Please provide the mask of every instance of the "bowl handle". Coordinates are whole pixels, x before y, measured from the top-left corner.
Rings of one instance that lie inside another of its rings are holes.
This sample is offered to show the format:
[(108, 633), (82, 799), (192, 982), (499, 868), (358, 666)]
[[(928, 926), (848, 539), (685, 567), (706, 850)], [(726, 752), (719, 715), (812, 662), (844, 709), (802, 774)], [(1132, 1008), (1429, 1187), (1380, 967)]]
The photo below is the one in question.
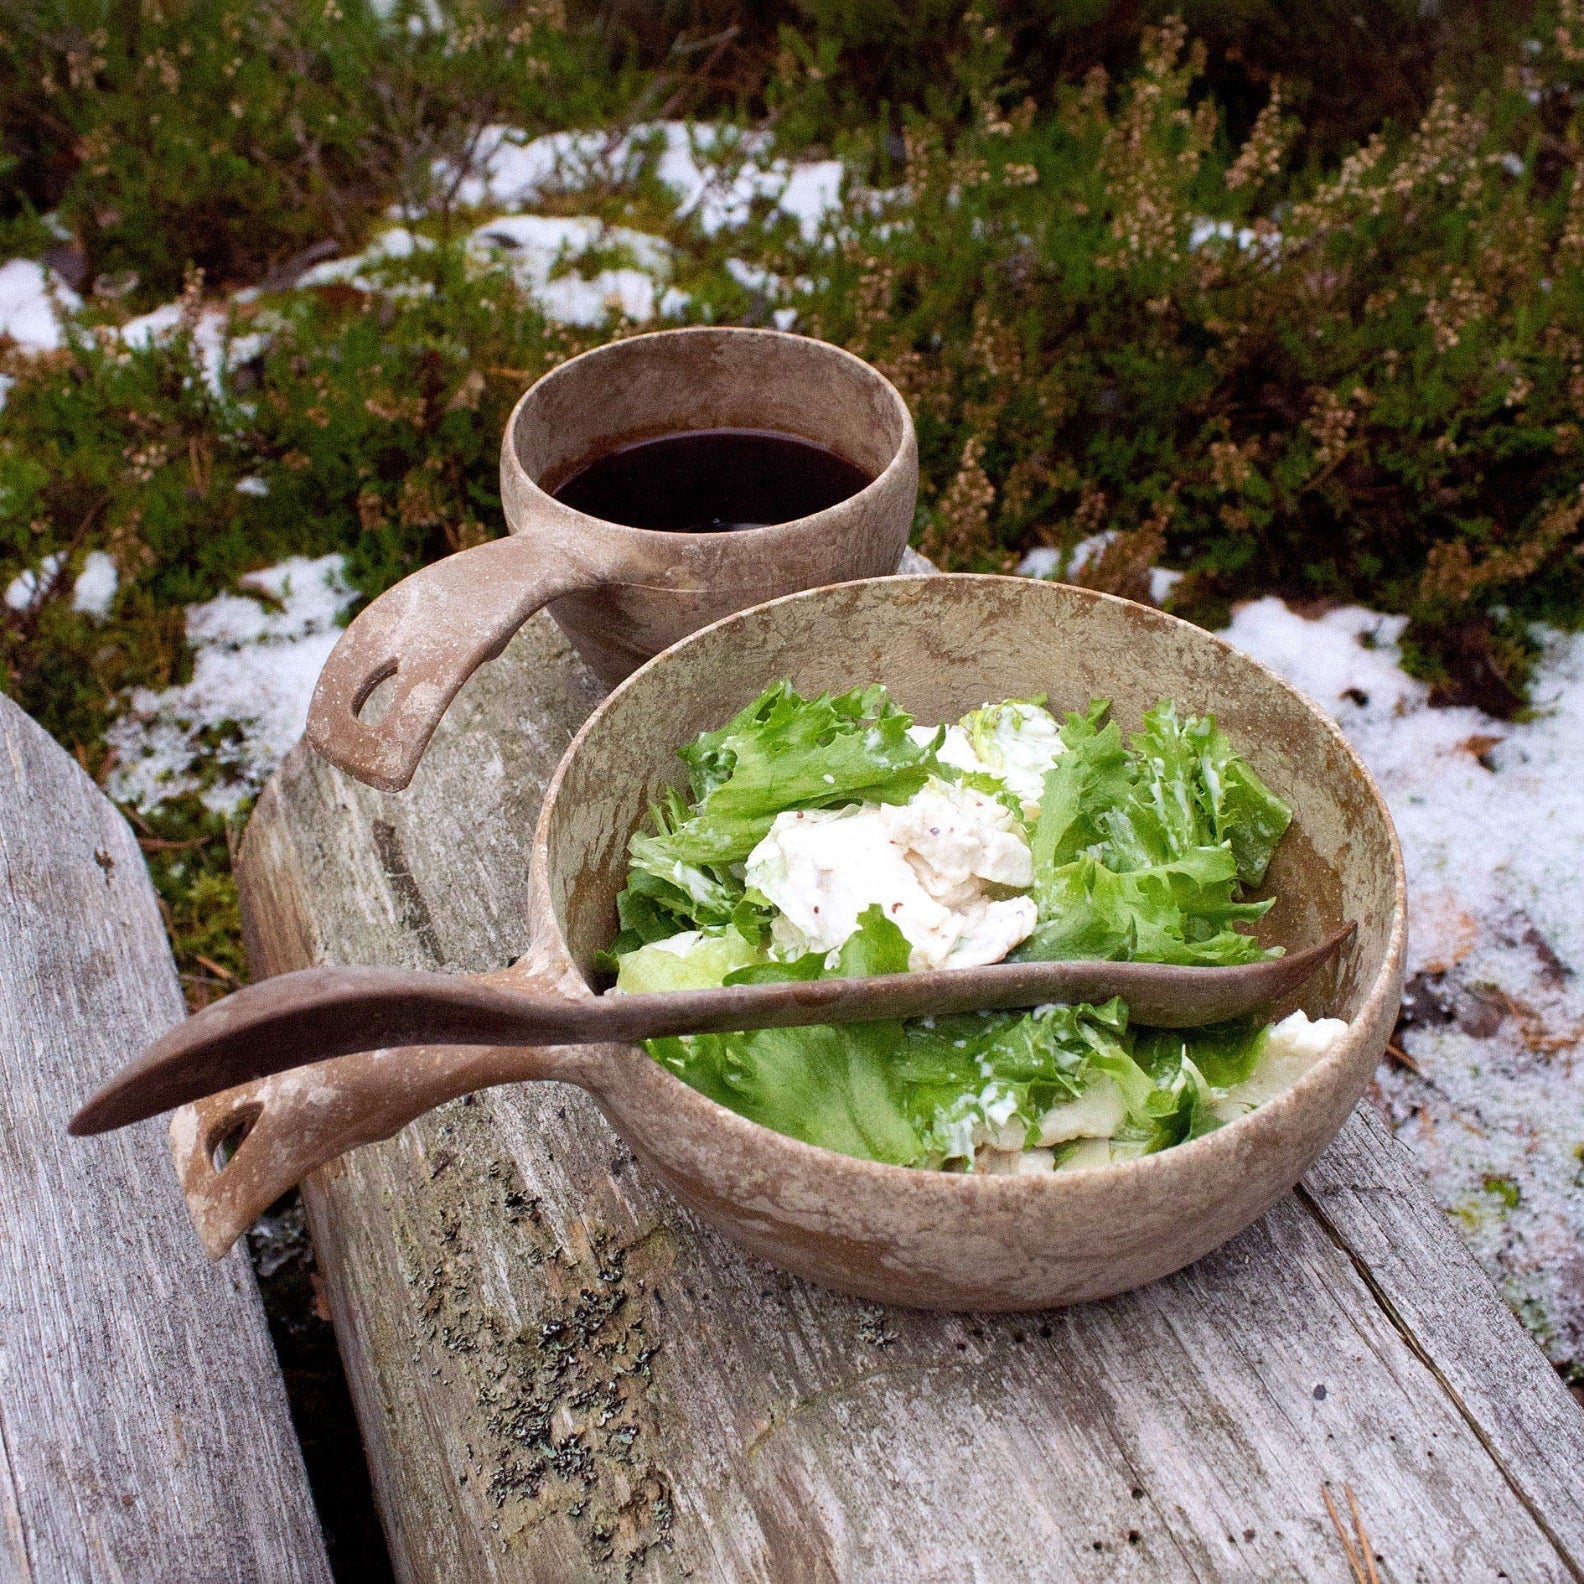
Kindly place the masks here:
[(169, 1136), (176, 1171), (200, 1240), (211, 1257), (219, 1259), (270, 1205), (311, 1173), (357, 1146), (389, 1138), (431, 1109), (466, 1094), (504, 1082), (558, 1078), (574, 1082), (594, 1054), (586, 1047), (480, 1047), (420, 1046), (359, 1053), (280, 1073), (204, 1098), (173, 1113)]
[[(310, 707), (306, 738), (321, 756), (361, 781), (388, 792), (406, 788), (446, 708), (472, 672), (502, 651), (523, 622), (543, 605), (575, 589), (593, 587), (605, 580), (605, 571), (532, 534), (511, 535), (453, 554), (417, 571), (380, 595), (351, 622), (323, 667)], [(359, 718), (380, 683), (394, 679), (394, 691), (378, 722)]]

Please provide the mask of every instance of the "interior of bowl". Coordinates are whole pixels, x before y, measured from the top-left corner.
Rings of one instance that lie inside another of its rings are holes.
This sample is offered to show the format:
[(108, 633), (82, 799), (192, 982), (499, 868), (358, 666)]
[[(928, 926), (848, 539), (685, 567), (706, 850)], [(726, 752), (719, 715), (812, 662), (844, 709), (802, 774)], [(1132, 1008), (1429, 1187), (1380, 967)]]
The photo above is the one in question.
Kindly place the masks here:
[(1396, 906), (1395, 844), (1388, 819), (1366, 774), (1336, 728), (1294, 689), (1216, 637), (1151, 608), (1067, 586), (1014, 578), (958, 575), (872, 580), (814, 590), (741, 613), (687, 638), (634, 673), (590, 718), (564, 763), (541, 827), (547, 896), (570, 956), (586, 979), (597, 986), (595, 956), (616, 933), (615, 896), (625, 883), (627, 840), (661, 790), (685, 782), (676, 751), (784, 677), (805, 695), (880, 681), (920, 723), (951, 721), (986, 702), (1044, 694), (1057, 715), (1107, 697), (1124, 732), (1137, 728), (1147, 707), (1168, 696), (1186, 713), (1213, 712), (1237, 749), (1294, 809), (1294, 820), (1271, 865), (1265, 888), (1279, 898), (1259, 929), (1264, 942), (1294, 948), (1315, 942), (1348, 919), (1360, 927), (1354, 946), (1292, 999), (1312, 1015), (1354, 1016), (1385, 960)]
[(518, 408), (510, 439), (526, 473), (545, 491), (553, 491), (577, 468), (620, 445), (659, 435), (723, 427), (769, 430), (797, 436), (839, 451), (874, 479), (893, 461), (907, 434), (907, 414), (898, 396), (879, 374), (857, 358), (821, 342), (772, 331), (700, 328), (629, 338), (577, 358), (541, 380)]

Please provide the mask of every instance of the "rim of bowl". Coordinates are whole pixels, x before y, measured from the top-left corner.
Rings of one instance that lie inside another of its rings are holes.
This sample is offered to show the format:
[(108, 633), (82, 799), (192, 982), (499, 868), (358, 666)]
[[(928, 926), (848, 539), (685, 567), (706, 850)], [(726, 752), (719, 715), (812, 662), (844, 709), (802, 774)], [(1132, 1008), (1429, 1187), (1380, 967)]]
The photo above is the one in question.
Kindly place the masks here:
[[(558, 794), (567, 768), (609, 705), (647, 673), (696, 640), (773, 607), (824, 595), (835, 589), (891, 584), (1012, 584), (1021, 588), (1053, 586), (1189, 629), (1293, 694), (1341, 750), (1356, 776), (1360, 778), (1383, 818), (1391, 857), (1393, 894), (1392, 918), (1381, 960), (1346, 1034), (1299, 1079), (1246, 1114), (1208, 1133), (1157, 1152), (1096, 1166), (1035, 1174), (989, 1174), (904, 1166), (851, 1156), (780, 1133), (717, 1103), (654, 1061), (638, 1045), (628, 1047), (684, 1097), (712, 1113), (715, 1124), (766, 1147), (766, 1141), (805, 1155), (807, 1162), (825, 1169), (857, 1170), (883, 1181), (921, 1183), (968, 1196), (1057, 1192), (1113, 1174), (1158, 1174), (1204, 1158), (1209, 1152), (1240, 1147), (1226, 1140), (1235, 1131), (1239, 1140), (1249, 1138), (1252, 1127), (1267, 1127), (1306, 1093), (1357, 1056), (1358, 1030), (1389, 991), (1406, 951), (1406, 877), (1397, 830), (1378, 783), (1333, 718), (1280, 674), (1220, 636), (1156, 608), (1079, 586), (1007, 575), (939, 572), (854, 580), (804, 590), (740, 610), (694, 631), (650, 659), (613, 689), (584, 722), (568, 746), (548, 783), (534, 837), (532, 861), (537, 883), (543, 883), (548, 813)], [(566, 955), (565, 939), (556, 920), (559, 951)]]
[[(862, 370), (883, 389), (901, 419), (901, 437), (888, 464), (861, 489), (815, 513), (739, 531), (758, 536), (803, 529), (814, 519), (870, 496), (915, 459), (917, 448), (916, 427), (904, 397), (878, 368), (842, 347), (814, 338), (767, 328), (743, 326), (683, 326), (624, 338), (592, 348), (549, 370), (525, 390), (510, 411), (503, 432), (503, 451), (533, 497), (581, 521), (598, 523), (602, 529), (672, 544), (681, 536), (670, 530), (647, 529), (600, 518), (568, 506), (542, 487), (523, 462), (515, 436), (522, 409), (536, 391), (587, 360), (594, 360), (640, 342), (700, 335), (767, 338), (784, 343), (814, 344)], [(679, 434), (697, 431), (667, 430)]]

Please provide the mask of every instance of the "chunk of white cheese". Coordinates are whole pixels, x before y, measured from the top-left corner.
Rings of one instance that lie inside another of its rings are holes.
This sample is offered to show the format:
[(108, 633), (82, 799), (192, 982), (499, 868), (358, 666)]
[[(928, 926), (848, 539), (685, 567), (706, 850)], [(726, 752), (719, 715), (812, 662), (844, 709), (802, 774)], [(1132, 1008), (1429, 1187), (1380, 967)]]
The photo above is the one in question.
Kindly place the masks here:
[(839, 809), (782, 812), (746, 860), (745, 879), (778, 909), (771, 936), (779, 954), (835, 951), (853, 934), (860, 913), (878, 904), (909, 941), (911, 970), (980, 965), (999, 961), (1035, 928), (1038, 909), (1029, 897), (996, 898), (988, 887), (1022, 888), (1032, 883), (1032, 862), (1026, 840), (1014, 817), (993, 798), (932, 779), (907, 806), (856, 805)]
[(1274, 1026), (1249, 1078), (1227, 1090), (1225, 1097), (1210, 1108), (1224, 1122), (1235, 1120), (1287, 1089), (1324, 1058), (1349, 1029), (1347, 1022), (1334, 1018), (1311, 1019), (1300, 1009)]
[(1032, 854), (1027, 840), (1004, 805), (984, 793), (932, 780), (905, 805), (882, 805), (878, 811), (892, 843), (902, 849), (926, 891), (950, 907), (969, 900), (984, 889), (980, 882), (1026, 890), (1033, 882)]

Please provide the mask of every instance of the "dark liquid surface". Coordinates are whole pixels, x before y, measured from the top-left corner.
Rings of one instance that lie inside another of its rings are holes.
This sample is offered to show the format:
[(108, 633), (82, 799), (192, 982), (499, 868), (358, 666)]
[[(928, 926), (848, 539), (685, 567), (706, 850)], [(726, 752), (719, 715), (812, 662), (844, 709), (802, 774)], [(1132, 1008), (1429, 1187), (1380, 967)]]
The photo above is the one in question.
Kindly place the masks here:
[(724, 532), (786, 522), (821, 511), (857, 493), (872, 481), (870, 476), (834, 451), (793, 436), (769, 431), (720, 429), (673, 434), (624, 446), (580, 469), (552, 492), (557, 500), (587, 515), (630, 527), (671, 532)]

